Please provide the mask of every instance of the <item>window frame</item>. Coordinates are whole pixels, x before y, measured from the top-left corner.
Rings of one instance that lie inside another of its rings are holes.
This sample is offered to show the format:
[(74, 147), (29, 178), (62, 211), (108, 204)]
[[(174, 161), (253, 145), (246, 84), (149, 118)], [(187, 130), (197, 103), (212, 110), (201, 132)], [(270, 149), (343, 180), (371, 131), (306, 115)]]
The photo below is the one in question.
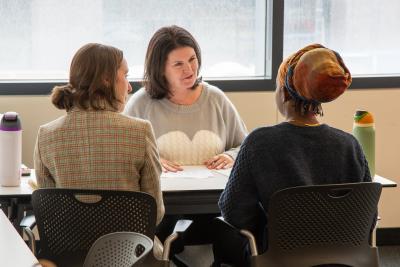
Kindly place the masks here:
[[(272, 12), (272, 25), (271, 60), (271, 78), (267, 77), (260, 77), (237, 79), (204, 79), (209, 82), (218, 87), (225, 92), (241, 92), (264, 91), (275, 91), (275, 79), (280, 64), (283, 58), (284, 18), (284, 1), (278, 0), (271, 0)], [(0, 82), (0, 95), (48, 95), (54, 86), (67, 83), (64, 81), (54, 82), (56, 81), (14, 82)], [(370, 76), (368, 77), (354, 77), (350, 89), (367, 89), (390, 88), (400, 88), (400, 76)], [(130, 82), (135, 91), (142, 86), (139, 80), (135, 80)], [(265, 28), (268, 29), (268, 20), (265, 20)], [(266, 34), (265, 45), (267, 41), (268, 35)], [(264, 48), (267, 49), (267, 44)]]

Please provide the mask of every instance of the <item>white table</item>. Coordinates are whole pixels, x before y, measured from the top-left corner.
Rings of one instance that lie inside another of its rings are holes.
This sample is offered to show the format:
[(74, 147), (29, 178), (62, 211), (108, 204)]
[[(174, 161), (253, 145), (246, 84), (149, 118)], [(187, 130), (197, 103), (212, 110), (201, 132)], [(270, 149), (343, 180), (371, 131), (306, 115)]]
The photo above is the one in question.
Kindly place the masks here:
[(378, 182), (382, 184), (382, 187), (397, 187), (397, 183), (391, 180), (378, 175), (375, 175), (373, 180), (374, 182)]
[[(217, 203), (220, 195), (225, 186), (228, 179), (229, 171), (211, 171), (203, 167), (184, 166), (186, 173), (182, 172), (175, 174), (167, 173), (163, 173), (161, 179), (161, 188), (163, 192), (165, 208), (167, 214), (191, 214), (214, 213), (219, 213), (219, 209)], [(33, 169), (30, 176), (21, 178), (21, 186), (17, 187), (4, 187), (0, 186), (0, 200), (9, 201), (9, 205), (14, 206), (14, 217), (22, 217), (21, 210), (18, 206), (30, 203), (31, 194), (33, 190), (28, 184), (28, 179), (36, 180)], [(381, 183), (383, 187), (395, 187), (398, 185), (393, 181), (375, 174), (374, 181)]]
[(24, 266), (28, 267), (39, 266), (38, 261), (11, 223), (2, 211), (0, 211), (0, 261), (1, 266), (14, 267), (20, 267)]
[[(179, 173), (175, 175), (167, 174), (163, 174), (161, 178), (161, 185), (167, 214), (190, 214), (213, 213), (219, 213), (217, 202), (222, 191), (225, 187), (228, 177), (229, 172), (219, 173), (210, 172), (204, 168), (197, 171), (189, 168), (187, 176), (185, 173)], [(33, 266), (37, 261), (33, 255), (18, 234), (18, 233), (4, 214), (0, 210), (0, 266)], [(22, 177), (20, 187), (0, 187), (0, 200), (5, 200), (12, 204), (17, 211), (18, 216), (14, 222), (17, 226), (22, 215), (24, 205), (29, 205), (31, 195), (33, 190), (28, 183), (29, 179), (36, 180), (33, 170), (30, 177)], [(381, 183), (383, 187), (397, 187), (395, 182), (375, 174), (374, 181)]]
[[(228, 176), (222, 173), (210, 171), (204, 167), (200, 167), (187, 166), (187, 176), (183, 171), (173, 176), (171, 173), (163, 174), (161, 178), (161, 188), (163, 192), (164, 202), (166, 210), (166, 214), (190, 214), (213, 213), (220, 213), (217, 204), (219, 197), (227, 182)], [(23, 216), (23, 206), (29, 204), (33, 189), (28, 183), (29, 180), (36, 181), (35, 173), (33, 169), (31, 175), (21, 177), (21, 185), (17, 187), (4, 187), (0, 186), (0, 200), (5, 201), (5, 204), (12, 207), (11, 218), (17, 226), (20, 220)]]
[[(190, 167), (188, 176), (183, 172), (175, 174), (171, 173), (163, 173), (161, 177), (161, 188), (164, 193), (172, 192), (191, 191), (204, 191), (223, 190), (227, 182), (229, 173), (227, 170), (223, 171), (210, 171), (202, 167), (193, 168), (193, 166), (187, 166)], [(0, 186), (0, 197), (22, 197), (20, 196), (30, 197), (33, 190), (28, 183), (29, 179), (36, 181), (35, 172), (32, 170), (31, 176), (25, 176), (21, 177), (21, 185), (16, 187), (6, 187)], [(397, 183), (387, 178), (377, 175), (376, 174), (373, 181), (381, 183), (383, 187), (396, 187)]]

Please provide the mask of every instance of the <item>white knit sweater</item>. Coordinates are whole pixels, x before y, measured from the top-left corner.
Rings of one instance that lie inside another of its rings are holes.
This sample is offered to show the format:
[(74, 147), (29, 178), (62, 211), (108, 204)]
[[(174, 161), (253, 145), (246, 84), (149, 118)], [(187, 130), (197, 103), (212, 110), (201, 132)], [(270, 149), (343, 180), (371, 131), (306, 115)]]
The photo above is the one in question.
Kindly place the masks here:
[(225, 152), (235, 159), (237, 155), (239, 148), (247, 133), (247, 129), (234, 106), (222, 91), (216, 87), (203, 82), (203, 89), (201, 94), (197, 101), (191, 105), (177, 105), (165, 98), (160, 100), (151, 98), (143, 88), (134, 93), (125, 107), (124, 114), (148, 120), (152, 123), (161, 157), (182, 165), (201, 165), (205, 161), (218, 154)]

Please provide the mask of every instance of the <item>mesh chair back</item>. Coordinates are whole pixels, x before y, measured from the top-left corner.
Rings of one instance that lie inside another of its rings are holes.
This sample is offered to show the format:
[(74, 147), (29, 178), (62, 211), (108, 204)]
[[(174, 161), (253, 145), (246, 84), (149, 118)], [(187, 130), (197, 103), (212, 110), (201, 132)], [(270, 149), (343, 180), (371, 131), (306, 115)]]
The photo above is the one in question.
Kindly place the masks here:
[(117, 232), (105, 235), (96, 240), (90, 249), (86, 257), (84, 267), (107, 267), (111, 266), (128, 267), (136, 266), (141, 263), (141, 259), (151, 251), (153, 246), (153, 241), (148, 237), (139, 233), (129, 232)]
[(142, 192), (99, 190), (59, 189), (38, 189), (32, 193), (32, 202), (41, 242), (39, 256), (55, 260), (60, 257), (69, 258), (80, 254), (84, 257), (93, 243), (101, 236), (114, 232), (135, 232), (143, 234), (153, 240), (155, 231), (156, 219), (156, 204), (154, 199), (151, 195)]
[[(382, 186), (378, 183), (355, 183), (350, 184), (304, 186), (286, 189), (279, 191), (272, 196), (269, 206), (269, 223), (268, 227), (269, 239), (269, 248), (267, 253), (270, 257), (291, 259), (290, 255), (294, 256), (295, 266), (303, 266), (300, 260), (306, 260), (305, 266), (312, 266), (325, 263), (341, 263), (346, 264), (346, 252), (351, 257), (355, 257), (354, 251), (362, 251), (370, 253), (369, 239), (377, 214), (377, 208)], [(356, 266), (355, 261), (350, 261)], [(303, 259), (297, 258), (300, 255)]]

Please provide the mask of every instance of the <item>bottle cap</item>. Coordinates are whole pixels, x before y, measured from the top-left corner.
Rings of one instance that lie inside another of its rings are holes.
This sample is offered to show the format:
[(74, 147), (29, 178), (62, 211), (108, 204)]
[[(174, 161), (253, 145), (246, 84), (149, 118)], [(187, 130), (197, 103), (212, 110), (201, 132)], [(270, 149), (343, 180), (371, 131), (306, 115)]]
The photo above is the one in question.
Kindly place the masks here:
[(7, 112), (1, 117), (0, 126), (0, 130), (3, 131), (19, 131), (22, 129), (20, 120), (19, 119), (18, 113), (14, 112), (10, 111), (12, 112)]
[(370, 112), (363, 110), (357, 110), (354, 116), (354, 120), (356, 123), (363, 124), (370, 124), (374, 123), (374, 119), (372, 114)]

